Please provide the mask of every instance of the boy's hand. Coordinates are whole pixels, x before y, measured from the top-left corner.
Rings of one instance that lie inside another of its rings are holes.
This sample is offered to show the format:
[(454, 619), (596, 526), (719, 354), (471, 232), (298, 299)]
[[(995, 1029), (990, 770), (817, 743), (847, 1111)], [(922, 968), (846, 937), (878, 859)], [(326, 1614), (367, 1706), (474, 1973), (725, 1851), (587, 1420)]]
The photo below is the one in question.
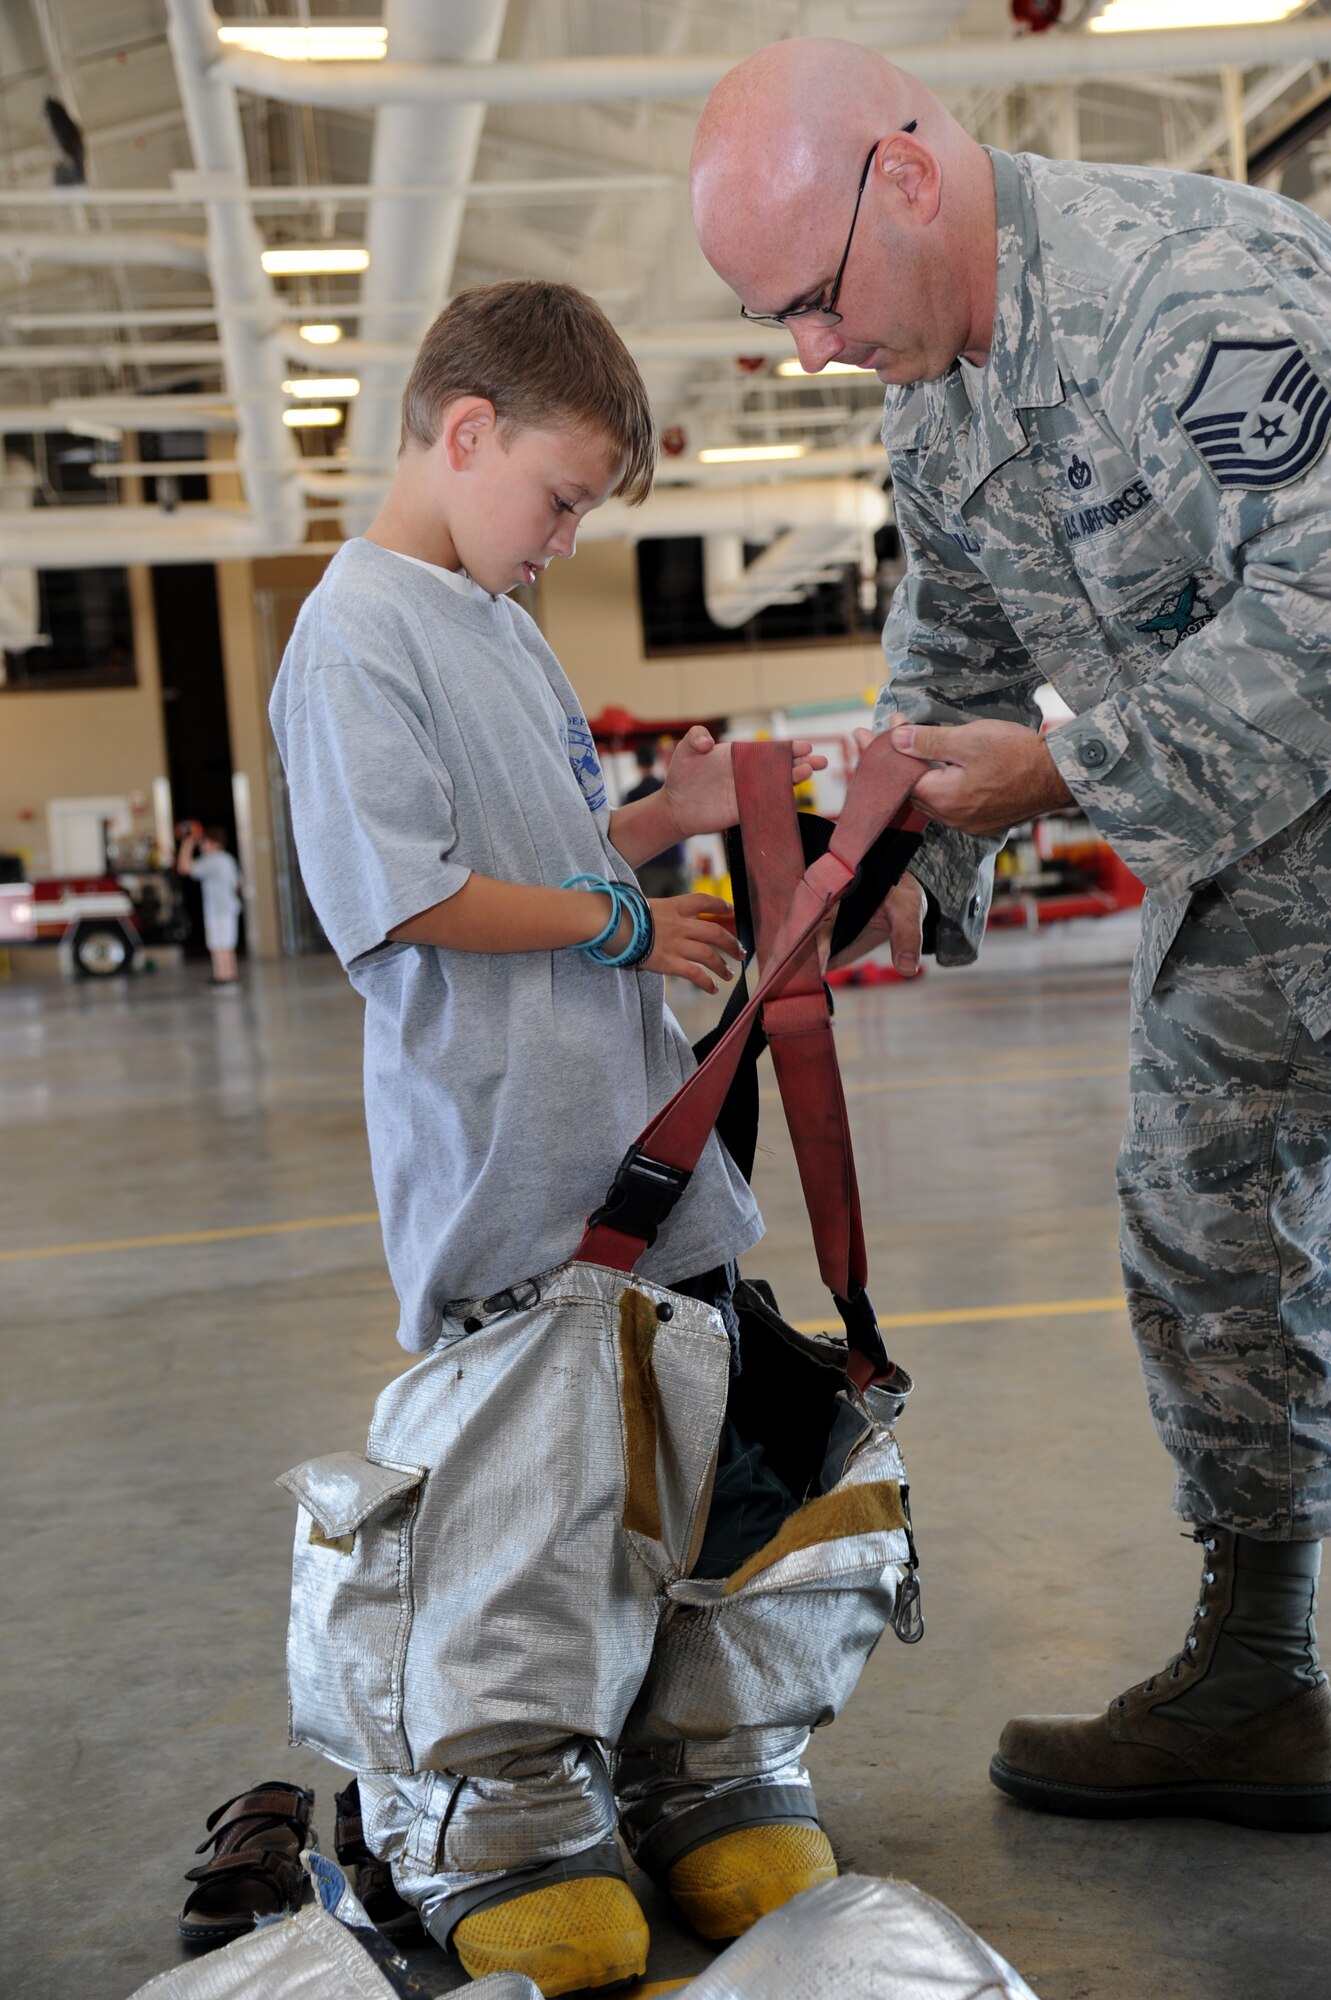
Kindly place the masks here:
[(727, 981), (734, 977), (734, 968), (726, 961), (744, 956), (734, 931), (734, 914), (729, 904), (717, 897), (699, 892), (650, 902), (655, 929), (655, 945), (644, 965), (655, 972), (680, 975), (707, 993), (716, 993), (717, 985), (710, 972)]
[[(707, 728), (695, 724), (675, 748), (664, 780), (663, 795), (680, 840), (700, 833), (719, 832), (736, 823), (739, 817), (731, 765), (731, 745), (717, 745)], [(827, 758), (814, 754), (810, 741), (796, 741), (793, 746), (792, 784), (803, 783), (817, 770), (826, 769)]]

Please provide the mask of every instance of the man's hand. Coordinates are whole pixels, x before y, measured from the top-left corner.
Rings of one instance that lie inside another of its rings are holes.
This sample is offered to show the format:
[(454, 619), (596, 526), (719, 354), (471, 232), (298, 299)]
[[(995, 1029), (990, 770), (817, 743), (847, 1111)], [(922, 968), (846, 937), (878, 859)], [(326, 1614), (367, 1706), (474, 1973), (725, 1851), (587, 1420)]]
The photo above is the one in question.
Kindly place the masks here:
[(926, 766), (912, 792), (912, 801), (939, 824), (974, 835), (1002, 835), (1019, 822), (1074, 802), (1041, 737), (1021, 724), (984, 720), (952, 726), (923, 726), (893, 716), (884, 728), (895, 748)]
[[(731, 763), (731, 745), (717, 745), (708, 730), (699, 724), (690, 728), (673, 752), (663, 784), (662, 796), (680, 840), (695, 834), (722, 831), (739, 820)], [(796, 741), (793, 746), (792, 784), (803, 783), (817, 770), (826, 769), (827, 758), (814, 754), (810, 741)]]
[(719, 990), (708, 970), (728, 982), (735, 974), (728, 960), (741, 960), (743, 953), (735, 934), (733, 909), (719, 897), (693, 892), (684, 896), (652, 900), (650, 906), (655, 927), (655, 943), (645, 963), (647, 970), (682, 976), (707, 993)]
[(835, 970), (851, 965), (885, 943), (890, 946), (893, 968), (902, 978), (913, 978), (919, 974), (925, 895), (918, 881), (906, 872), (894, 886), (864, 929), (851, 945), (830, 959), (828, 969)]

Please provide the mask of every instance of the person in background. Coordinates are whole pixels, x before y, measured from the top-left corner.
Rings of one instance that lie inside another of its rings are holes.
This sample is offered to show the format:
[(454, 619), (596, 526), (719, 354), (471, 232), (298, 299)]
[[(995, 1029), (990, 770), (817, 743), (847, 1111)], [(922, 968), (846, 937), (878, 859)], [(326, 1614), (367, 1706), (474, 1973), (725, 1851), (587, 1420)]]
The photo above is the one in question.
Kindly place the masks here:
[[(649, 899), (688, 894), (689, 881), (685, 858), (685, 845), (680, 841), (635, 869), (640, 886)], [(662, 778), (656, 773), (661, 751), (659, 744), (645, 742), (638, 745), (634, 753), (640, 774), (639, 781), (626, 794), (625, 805), (650, 797), (662, 788)]]
[(235, 987), (238, 983), (237, 949), (242, 879), (239, 865), (227, 849), (224, 830), (214, 826), (202, 830), (197, 822), (190, 822), (177, 829), (180, 842), (176, 859), (177, 874), (194, 878), (201, 888), (205, 939), (212, 965), (211, 985), (216, 988)]

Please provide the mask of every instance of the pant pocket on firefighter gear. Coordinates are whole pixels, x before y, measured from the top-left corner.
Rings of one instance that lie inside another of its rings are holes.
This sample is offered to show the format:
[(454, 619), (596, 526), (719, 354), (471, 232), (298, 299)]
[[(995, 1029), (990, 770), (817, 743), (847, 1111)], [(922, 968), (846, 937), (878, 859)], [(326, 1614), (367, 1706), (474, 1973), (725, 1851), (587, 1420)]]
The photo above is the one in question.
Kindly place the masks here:
[(412, 1555), (417, 1503), (426, 1475), (423, 1467), (380, 1464), (354, 1453), (342, 1452), (306, 1462), (277, 1480), (299, 1503), (293, 1563), (293, 1585), (287, 1649), (290, 1742), (319, 1750), (337, 1763), (354, 1770), (405, 1771), (412, 1767), (403, 1721), (403, 1670), (412, 1614)]
[(848, 1397), (858, 1434), (841, 1475), (827, 1492), (817, 1492), (786, 1517), (773, 1536), (724, 1578), (683, 1577), (667, 1586), (668, 1608), (642, 1699), (655, 1739), (709, 1740), (746, 1728), (812, 1728), (830, 1720), (846, 1703), (914, 1568), (902, 1460), (893, 1432)]

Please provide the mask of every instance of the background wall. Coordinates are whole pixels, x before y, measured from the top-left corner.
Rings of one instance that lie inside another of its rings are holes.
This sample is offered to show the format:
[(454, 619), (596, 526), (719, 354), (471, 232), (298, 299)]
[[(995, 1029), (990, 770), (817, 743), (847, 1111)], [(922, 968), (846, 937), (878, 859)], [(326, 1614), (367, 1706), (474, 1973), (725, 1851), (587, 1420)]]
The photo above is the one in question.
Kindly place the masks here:
[(129, 571), (138, 685), (131, 688), (53, 691), (10, 689), (0, 692), (0, 851), (24, 853), (38, 874), (49, 867), (46, 807), (49, 798), (122, 794), (143, 807), (135, 815), (136, 830), (151, 831), (151, 782), (167, 769), (150, 572), (135, 567)]
[(882, 678), (882, 654), (876, 643), (792, 647), (751, 653), (738, 651), (645, 658), (638, 609), (634, 550), (623, 542), (595, 542), (582, 548), (571, 562), (558, 562), (540, 576), (540, 617), (544, 633), (572, 681), (589, 717), (610, 703), (649, 719), (698, 718), (719, 715), (740, 716), (822, 702), (856, 706), (869, 686), (876, 689)]

